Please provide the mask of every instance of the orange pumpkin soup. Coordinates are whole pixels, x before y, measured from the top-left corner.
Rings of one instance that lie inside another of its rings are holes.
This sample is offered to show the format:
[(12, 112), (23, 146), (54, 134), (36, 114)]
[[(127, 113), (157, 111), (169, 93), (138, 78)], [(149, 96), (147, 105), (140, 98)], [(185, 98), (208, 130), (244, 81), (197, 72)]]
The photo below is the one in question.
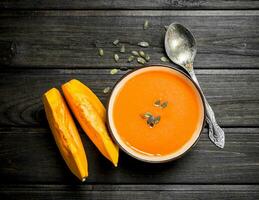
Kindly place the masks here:
[[(120, 81), (115, 87), (111, 96), (109, 107), (109, 112), (108, 116), (110, 123), (110, 127), (116, 140), (120, 143), (123, 149), (134, 155), (149, 157), (164, 157), (165, 159), (169, 157), (176, 157), (180, 155), (192, 146), (195, 141), (197, 140), (202, 128), (204, 116), (204, 110), (201, 96), (194, 84), (184, 75), (180, 72), (172, 68), (157, 66), (153, 66), (140, 69), (133, 72)], [(150, 116), (154, 117), (152, 119), (154, 123), (150, 123)]]

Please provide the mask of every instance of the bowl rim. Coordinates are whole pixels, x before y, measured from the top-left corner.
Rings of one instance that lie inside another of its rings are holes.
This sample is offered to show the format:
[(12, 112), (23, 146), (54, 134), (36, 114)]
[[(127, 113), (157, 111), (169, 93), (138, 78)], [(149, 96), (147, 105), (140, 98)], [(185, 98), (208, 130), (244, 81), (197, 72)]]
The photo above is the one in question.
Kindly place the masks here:
[[(139, 67), (141, 68), (133, 69), (126, 73), (121, 77), (119, 78), (111, 89), (110, 92), (106, 106), (107, 110), (106, 115), (106, 123), (109, 133), (113, 140), (119, 147), (122, 151), (123, 151), (128, 155), (140, 161), (148, 163), (165, 163), (176, 160), (182, 157), (187, 153), (197, 144), (199, 140), (205, 125), (206, 111), (204, 96), (199, 86), (192, 79), (188, 73), (184, 68), (180, 69), (174, 66), (159, 64), (150, 64), (152, 65), (145, 66)], [(146, 68), (150, 68), (152, 67), (161, 67), (168, 68), (172, 70), (175, 70), (182, 74), (189, 79), (196, 88), (199, 93), (200, 97), (202, 101), (203, 111), (203, 117), (201, 129), (199, 133), (197, 138), (190, 147), (186, 149), (183, 153), (178, 155), (178, 156), (163, 160), (159, 161), (149, 160), (141, 158), (129, 152), (124, 148), (122, 146), (119, 141), (115, 137), (110, 125), (109, 113), (111, 101), (111, 97), (117, 85), (126, 77), (132, 73), (139, 70)]]

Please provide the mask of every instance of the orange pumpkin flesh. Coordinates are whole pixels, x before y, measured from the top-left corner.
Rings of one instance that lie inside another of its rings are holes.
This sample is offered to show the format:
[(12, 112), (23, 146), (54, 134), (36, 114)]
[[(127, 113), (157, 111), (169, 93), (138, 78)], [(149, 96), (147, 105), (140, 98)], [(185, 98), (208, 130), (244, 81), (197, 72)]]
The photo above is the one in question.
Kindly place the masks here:
[(106, 111), (103, 105), (95, 94), (86, 86), (77, 80), (72, 80), (62, 85), (62, 89), (66, 99), (72, 111), (79, 122), (81, 126), (85, 132), (102, 154), (108, 159), (116, 166), (117, 166), (119, 154), (118, 146), (114, 144), (108, 133), (107, 129), (105, 125), (105, 113)]
[(49, 124), (57, 145), (61, 154), (67, 165), (74, 175), (78, 177), (82, 181), (84, 181), (88, 175), (88, 165), (83, 145), (77, 129), (71, 115), (61, 94), (56, 88), (52, 88), (43, 95), (43, 102), (47, 118)]

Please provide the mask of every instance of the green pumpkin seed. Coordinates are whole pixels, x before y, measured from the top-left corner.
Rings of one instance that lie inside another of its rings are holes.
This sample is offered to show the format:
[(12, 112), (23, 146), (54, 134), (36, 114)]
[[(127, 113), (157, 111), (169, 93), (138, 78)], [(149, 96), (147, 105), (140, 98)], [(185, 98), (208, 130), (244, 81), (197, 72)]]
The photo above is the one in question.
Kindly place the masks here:
[(104, 52), (102, 48), (99, 48), (98, 50), (99, 56), (103, 56), (104, 54)]
[(119, 41), (118, 39), (117, 39), (113, 41), (113, 43), (116, 47), (118, 45)]
[(139, 56), (139, 53), (136, 51), (131, 51), (131, 53), (135, 56)]
[(117, 63), (119, 60), (119, 55), (118, 54), (114, 54), (114, 59)]
[(164, 56), (159, 59), (163, 62), (169, 62), (169, 60), (165, 57)]
[(135, 57), (132, 55), (128, 57), (128, 62), (132, 62), (133, 61)]
[(149, 21), (147, 20), (145, 20), (143, 27), (144, 31), (145, 30), (147, 29), (149, 25)]
[(154, 106), (159, 107), (160, 107), (161, 103), (161, 101), (160, 100), (156, 100), (154, 103)]
[(107, 87), (103, 89), (103, 93), (105, 93), (105, 94), (109, 92), (110, 91), (110, 87)]
[(153, 115), (149, 112), (146, 112), (143, 116), (144, 119), (147, 119)]
[(168, 102), (166, 101), (161, 104), (161, 108), (166, 108), (168, 106)]
[(143, 42), (139, 42), (138, 45), (142, 47), (148, 47), (149, 45), (149, 43), (144, 41)]
[(142, 114), (142, 118), (147, 120), (146, 121), (146, 122), (150, 128), (152, 128), (157, 124), (160, 122), (161, 116), (157, 116), (155, 117), (151, 114), (153, 113), (147, 112), (146, 113), (145, 112), (143, 116)]
[(145, 64), (147, 62), (141, 57), (137, 57), (137, 62), (141, 64)]
[(161, 118), (160, 116), (155, 117), (151, 115), (147, 120), (147, 124), (151, 127), (149, 128), (152, 128), (157, 124), (160, 122)]
[(125, 45), (122, 45), (120, 49), (121, 54), (122, 53), (125, 53)]
[(150, 60), (150, 56), (147, 54), (145, 54), (145, 57), (144, 57), (147, 62)]
[(145, 58), (145, 54), (144, 51), (140, 51), (138, 52), (141, 57)]
[(153, 128), (155, 124), (154, 121), (155, 121), (155, 117), (154, 116), (150, 116), (147, 120), (147, 124), (148, 124), (150, 128)]
[(112, 75), (118, 73), (118, 69), (113, 69), (110, 71), (110, 75), (111, 73)]

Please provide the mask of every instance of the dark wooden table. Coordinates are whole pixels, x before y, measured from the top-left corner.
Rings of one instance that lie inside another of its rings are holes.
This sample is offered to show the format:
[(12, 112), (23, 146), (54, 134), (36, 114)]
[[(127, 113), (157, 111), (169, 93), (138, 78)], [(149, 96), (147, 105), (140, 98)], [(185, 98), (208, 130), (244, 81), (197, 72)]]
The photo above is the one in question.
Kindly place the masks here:
[[(0, 155), (0, 199), (137, 199), (211, 199), (239, 199), (252, 200), (259, 199), (259, 49), (259, 1), (247, 0), (218, 0), (197, 0), (193, 1), (177, 0), (144, 0), (140, 1), (112, 0), (88, 0), (82, 1), (50, 0), (40, 1), (26, 0), (22, 1), (8, 0), (0, 0)], [(226, 147), (222, 150), (218, 149), (208, 140), (206, 127), (197, 146), (183, 158), (174, 162), (158, 165), (147, 164), (135, 160), (120, 152), (119, 168), (113, 168), (109, 162), (105, 160), (85, 135), (81, 132), (89, 163), (89, 177), (83, 185), (70, 173), (60, 155), (47, 124), (40, 96), (51, 87), (59, 87), (63, 83), (73, 78), (77, 78), (92, 88), (105, 104), (108, 95), (102, 92), (105, 87), (110, 86), (129, 70), (136, 67), (136, 63), (127, 64), (125, 54), (116, 65), (111, 55), (117, 50), (111, 43), (118, 37), (125, 44), (128, 51), (137, 49), (136, 43), (143, 39), (151, 43), (151, 47), (146, 50), (151, 56), (151, 63), (161, 63), (159, 58), (165, 54), (163, 46), (164, 26), (172, 22), (179, 22), (190, 28), (196, 36), (198, 44), (198, 53), (194, 64), (198, 78), (206, 96), (214, 109), (219, 123), (226, 131)], [(105, 49), (105, 56), (101, 58), (97, 55), (96, 45)], [(124, 70), (115, 75), (110, 75), (110, 69), (122, 67)], [(150, 22), (149, 30), (143, 30), (143, 24), (146, 19)]]

